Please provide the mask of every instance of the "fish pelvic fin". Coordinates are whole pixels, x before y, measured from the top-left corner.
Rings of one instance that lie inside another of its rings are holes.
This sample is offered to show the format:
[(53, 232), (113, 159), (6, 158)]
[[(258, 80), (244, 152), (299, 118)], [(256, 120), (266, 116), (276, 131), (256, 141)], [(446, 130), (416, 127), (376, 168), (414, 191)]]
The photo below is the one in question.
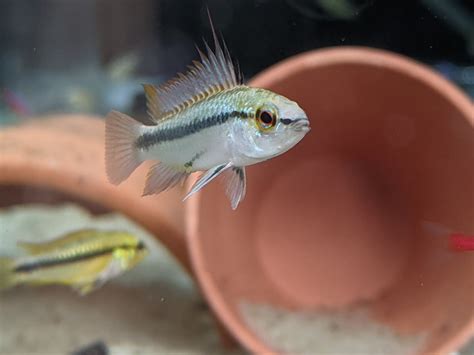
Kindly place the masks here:
[(147, 107), (148, 113), (152, 120), (159, 122), (166, 119), (183, 110), (195, 103), (210, 97), (220, 92), (237, 86), (242, 85), (242, 79), (238, 69), (234, 65), (224, 41), (220, 44), (209, 14), (209, 19), (211, 26), (214, 44), (214, 49), (213, 51), (205, 40), (204, 42), (205, 48), (204, 52), (198, 48), (197, 49), (201, 61), (194, 60), (188, 67), (188, 71), (184, 73), (180, 73), (174, 78), (157, 87), (149, 84), (143, 84), (147, 102)]
[(246, 192), (246, 173), (244, 167), (232, 167), (231, 169), (227, 169), (222, 175), (223, 175), (226, 192), (226, 194), (230, 200), (232, 209), (235, 210), (238, 206), (240, 202), (244, 199)]
[(77, 285), (72, 286), (72, 287), (80, 296), (84, 296), (90, 293), (96, 289), (98, 288), (93, 281), (90, 283), (89, 283)]
[(208, 170), (203, 174), (200, 177), (194, 184), (188, 193), (184, 198), (183, 201), (187, 199), (192, 195), (200, 190), (206, 185), (226, 170), (232, 167), (232, 163), (226, 163), (228, 164), (224, 164), (216, 166)]
[(5, 290), (13, 287), (18, 283), (13, 269), (15, 263), (14, 259), (7, 257), (0, 257), (0, 290)]
[(189, 175), (186, 171), (177, 169), (166, 165), (162, 163), (155, 163), (150, 169), (147, 175), (143, 196), (145, 196), (153, 194), (157, 194), (161, 192), (171, 188), (184, 181)]
[(116, 185), (127, 179), (130, 175), (142, 162), (140, 158), (138, 149), (135, 145), (135, 141), (139, 136), (141, 124), (132, 118), (126, 115), (116, 111), (112, 111), (106, 116), (105, 127), (105, 158), (106, 172), (109, 180), (112, 184)]

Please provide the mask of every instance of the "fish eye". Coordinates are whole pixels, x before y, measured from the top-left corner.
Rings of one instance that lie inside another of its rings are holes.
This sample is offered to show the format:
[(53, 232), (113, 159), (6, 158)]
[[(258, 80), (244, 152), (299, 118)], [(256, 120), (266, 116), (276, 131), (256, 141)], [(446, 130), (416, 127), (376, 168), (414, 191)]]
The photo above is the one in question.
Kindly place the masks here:
[(269, 109), (258, 109), (256, 113), (257, 124), (260, 130), (264, 131), (268, 131), (269, 130), (275, 126), (277, 121), (276, 117), (276, 113), (273, 110)]

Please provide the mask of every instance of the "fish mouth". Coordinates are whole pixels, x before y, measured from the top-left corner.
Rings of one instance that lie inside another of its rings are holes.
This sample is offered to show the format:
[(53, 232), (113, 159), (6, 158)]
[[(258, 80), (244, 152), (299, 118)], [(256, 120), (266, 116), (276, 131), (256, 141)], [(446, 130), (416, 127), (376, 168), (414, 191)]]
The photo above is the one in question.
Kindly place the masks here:
[(292, 119), (290, 123), (289, 121), (289, 125), (294, 131), (299, 132), (309, 132), (311, 128), (309, 124), (309, 120), (305, 118), (299, 118), (295, 119)]

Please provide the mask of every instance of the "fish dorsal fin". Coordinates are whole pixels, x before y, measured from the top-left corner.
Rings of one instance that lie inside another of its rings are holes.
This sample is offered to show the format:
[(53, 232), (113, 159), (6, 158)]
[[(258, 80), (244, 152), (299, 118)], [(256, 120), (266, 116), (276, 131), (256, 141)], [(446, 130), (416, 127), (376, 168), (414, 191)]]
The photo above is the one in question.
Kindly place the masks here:
[(238, 70), (235, 68), (225, 43), (220, 44), (210, 17), (209, 16), (214, 42), (214, 52), (204, 40), (206, 53), (197, 48), (200, 57), (200, 61), (193, 61), (192, 65), (188, 66), (188, 71), (185, 73), (180, 73), (174, 78), (158, 87), (145, 83), (144, 88), (147, 100), (147, 107), (150, 117), (156, 122), (166, 119), (195, 103), (214, 95), (220, 92), (237, 86), (242, 84), (241, 76)]
[(16, 244), (30, 255), (38, 255), (51, 252), (59, 249), (67, 247), (73, 244), (81, 243), (81, 242), (90, 238), (92, 230), (87, 229), (85, 230), (81, 230), (69, 233), (62, 237), (43, 242), (33, 242), (21, 241)]

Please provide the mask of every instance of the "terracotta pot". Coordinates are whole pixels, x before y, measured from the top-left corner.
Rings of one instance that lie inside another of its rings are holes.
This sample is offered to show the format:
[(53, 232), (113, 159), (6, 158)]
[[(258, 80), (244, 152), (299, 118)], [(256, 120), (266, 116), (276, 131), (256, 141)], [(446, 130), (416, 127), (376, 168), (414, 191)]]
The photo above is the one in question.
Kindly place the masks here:
[(193, 267), (204, 293), (221, 320), (249, 351), (266, 354), (283, 350), (257, 333), (242, 312), (242, 303), (263, 304), (285, 310), (309, 312), (337, 312), (363, 305), (372, 319), (400, 334), (424, 334), (424, 340), (415, 350), (420, 353), (444, 353), (455, 350), (474, 333), (474, 254), (452, 254), (443, 248), (443, 238), (429, 235), (419, 228), (421, 221), (426, 220), (444, 224), (465, 233), (474, 233), (474, 112), (472, 102), (455, 87), (428, 68), (409, 59), (384, 51), (348, 47), (307, 52), (271, 67), (252, 80), (251, 85), (267, 88), (294, 99), (304, 108), (311, 120), (312, 130), (299, 145), (282, 156), (248, 169), (248, 189), (246, 198), (236, 211), (232, 211), (220, 184), (211, 184), (187, 204), (188, 244)]
[(76, 199), (88, 205), (93, 204), (99, 208), (120, 211), (146, 228), (165, 244), (185, 268), (189, 270), (184, 234), (184, 210), (182, 202), (183, 189), (177, 188), (156, 196), (141, 198), (147, 165), (145, 164), (125, 182), (116, 188), (107, 181), (104, 164), (104, 124), (102, 118), (77, 115), (59, 115), (39, 118), (21, 125), (0, 130), (0, 185), (2, 185), (2, 205), (25, 201), (46, 202), (56, 199)]

